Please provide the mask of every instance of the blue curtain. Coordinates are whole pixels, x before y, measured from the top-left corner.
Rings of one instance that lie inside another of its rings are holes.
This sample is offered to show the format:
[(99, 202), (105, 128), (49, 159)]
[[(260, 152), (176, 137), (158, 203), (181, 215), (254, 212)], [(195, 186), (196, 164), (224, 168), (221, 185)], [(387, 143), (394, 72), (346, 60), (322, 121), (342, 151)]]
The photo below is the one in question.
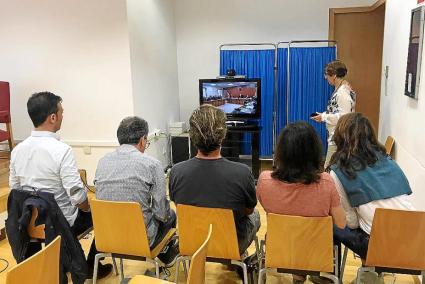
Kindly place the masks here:
[[(244, 75), (248, 78), (261, 78), (261, 119), (259, 120), (259, 124), (262, 128), (260, 139), (260, 156), (271, 156), (273, 151), (273, 135), (272, 131), (273, 127), (273, 104), (274, 82), (274, 65), (275, 49), (271, 50), (221, 50), (220, 55), (220, 74), (224, 76), (229, 68), (234, 69), (238, 75)], [(251, 138), (249, 134), (244, 135), (245, 142), (242, 151), (245, 154), (249, 154), (251, 149)]]
[[(324, 68), (326, 64), (336, 59), (335, 47), (308, 47), (304, 48), (290, 48), (290, 86), (289, 109), (289, 123), (300, 120), (308, 121), (315, 128), (322, 140), (325, 151), (327, 146), (327, 137), (326, 128), (324, 123), (316, 123), (310, 119), (310, 114), (314, 112), (321, 112), (325, 111), (327, 103), (333, 91), (333, 89), (324, 78)], [(278, 104), (281, 108), (285, 107), (285, 111), (279, 111), (278, 116), (278, 132), (284, 125), (283, 121), (286, 121), (286, 84), (287, 72), (286, 68), (279, 68), (279, 91), (278, 96), (281, 102), (284, 99), (285, 103)], [(283, 49), (278, 52), (278, 61), (283, 67), (287, 60), (287, 50)]]

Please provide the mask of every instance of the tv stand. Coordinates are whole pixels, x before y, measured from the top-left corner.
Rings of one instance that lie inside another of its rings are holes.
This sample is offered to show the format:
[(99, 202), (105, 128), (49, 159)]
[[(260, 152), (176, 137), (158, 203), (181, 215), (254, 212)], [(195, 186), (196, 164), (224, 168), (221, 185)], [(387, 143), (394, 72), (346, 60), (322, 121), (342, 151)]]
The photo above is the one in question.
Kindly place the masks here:
[[(261, 128), (256, 122), (238, 121), (226, 121), (227, 127), (227, 134), (225, 139), (222, 145), (222, 156), (230, 160), (244, 163), (250, 166), (253, 175), (255, 180), (257, 180), (259, 176), (260, 168), (259, 152), (260, 146), (260, 136)], [(243, 155), (243, 146), (246, 141), (244, 138), (245, 134), (250, 134), (247, 138), (251, 140), (251, 155)]]

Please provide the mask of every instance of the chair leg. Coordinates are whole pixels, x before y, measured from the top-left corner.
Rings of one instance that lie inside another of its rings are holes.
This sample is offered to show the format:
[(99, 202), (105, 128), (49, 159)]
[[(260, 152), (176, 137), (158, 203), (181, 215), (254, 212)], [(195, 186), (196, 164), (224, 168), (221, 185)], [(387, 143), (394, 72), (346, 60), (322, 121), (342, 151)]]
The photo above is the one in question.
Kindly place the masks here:
[(156, 278), (158, 278), (159, 280), (160, 276), (159, 264), (156, 260), (155, 262), (155, 268)]
[(15, 145), (14, 144), (13, 134), (12, 132), (11, 123), (9, 122), (10, 123), (6, 123), (6, 129), (9, 134), (9, 138), (8, 140), (10, 153), (12, 151)]
[(96, 284), (97, 278), (98, 269), (98, 265), (100, 261), (101, 258), (108, 256), (108, 255), (103, 253), (99, 253), (95, 255), (94, 266), (93, 275), (93, 279), (92, 277), (93, 284)]
[(339, 276), (340, 280), (340, 283), (342, 284), (345, 268), (347, 255), (348, 253), (348, 249), (345, 245), (344, 250), (344, 252), (342, 258), (341, 267), (341, 271)]
[(421, 276), (422, 274), (422, 284), (425, 284), (425, 271), (422, 271)]
[(339, 266), (339, 253), (338, 246), (335, 245), (334, 248), (334, 274), (339, 280), (339, 273), (340, 275)]
[(122, 281), (124, 278), (124, 269), (123, 260), (124, 259), (120, 258), (120, 271), (121, 269), (120, 280)]
[(189, 260), (187, 263), (186, 260), (183, 260), (183, 266), (186, 279), (188, 278), (188, 266)]
[(115, 273), (116, 277), (118, 274), (118, 270), (116, 260), (113, 256), (112, 259), (112, 260)]
[(175, 283), (178, 283), (179, 277), (179, 273), (181, 258), (181, 256), (177, 258), (176, 262), (175, 266), (176, 264), (176, 272), (175, 279)]
[(264, 268), (259, 270), (258, 280), (258, 284), (261, 284), (267, 282), (265, 281), (266, 279), (266, 269)]
[(188, 260), (191, 258), (187, 256), (179, 256), (176, 261), (176, 274), (175, 283), (178, 283), (179, 277), (180, 263), (182, 263), (186, 279), (188, 278), (188, 273), (187, 269), (186, 260)]
[(259, 243), (258, 238), (259, 237), (255, 236), (254, 240), (256, 251), (257, 258), (259, 269), (260, 271), (262, 267), (262, 259)]
[(263, 258), (265, 261), (265, 240), (261, 240), (260, 243), (260, 253), (261, 255), (259, 267), (260, 267), (259, 271), (263, 266)]
[(239, 266), (243, 269), (243, 279), (244, 277), (243, 282), (245, 284), (249, 284), (248, 279), (247, 267), (245, 263), (244, 262), (232, 260), (231, 263)]

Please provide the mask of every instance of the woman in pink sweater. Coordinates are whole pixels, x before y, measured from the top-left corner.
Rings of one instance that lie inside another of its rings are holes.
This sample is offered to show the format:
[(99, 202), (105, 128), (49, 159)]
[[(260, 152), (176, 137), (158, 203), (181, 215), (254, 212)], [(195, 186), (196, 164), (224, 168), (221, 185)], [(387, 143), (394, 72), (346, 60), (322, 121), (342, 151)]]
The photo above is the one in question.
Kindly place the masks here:
[[(275, 154), (275, 159), (276, 169), (273, 171), (263, 171), (259, 178), (257, 188), (257, 197), (263, 207), (267, 213), (312, 217), (317, 217), (332, 216), (333, 222), (338, 228), (344, 228), (346, 224), (345, 214), (340, 202), (340, 198), (332, 178), (328, 173), (323, 172), (322, 167), (323, 158), (322, 145), (320, 140), (313, 127), (305, 122), (298, 122), (290, 124), (281, 132)], [(305, 277), (294, 275), (294, 283), (304, 283)]]

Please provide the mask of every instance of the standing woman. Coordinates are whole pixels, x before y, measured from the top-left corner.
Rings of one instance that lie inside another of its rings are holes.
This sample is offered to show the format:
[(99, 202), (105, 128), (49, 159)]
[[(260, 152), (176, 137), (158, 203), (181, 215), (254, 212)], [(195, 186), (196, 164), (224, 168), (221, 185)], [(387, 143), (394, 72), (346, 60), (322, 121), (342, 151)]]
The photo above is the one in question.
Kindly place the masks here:
[(345, 78), (347, 71), (346, 65), (342, 62), (337, 60), (326, 64), (324, 76), (330, 85), (335, 86), (335, 90), (328, 102), (326, 111), (322, 113), (318, 113), (310, 119), (312, 119), (317, 122), (325, 122), (328, 134), (328, 146), (325, 163), (325, 169), (328, 165), (331, 157), (336, 150), (335, 144), (333, 140), (334, 131), (338, 121), (341, 116), (347, 113), (354, 112), (355, 110), (356, 95), (349, 83)]

